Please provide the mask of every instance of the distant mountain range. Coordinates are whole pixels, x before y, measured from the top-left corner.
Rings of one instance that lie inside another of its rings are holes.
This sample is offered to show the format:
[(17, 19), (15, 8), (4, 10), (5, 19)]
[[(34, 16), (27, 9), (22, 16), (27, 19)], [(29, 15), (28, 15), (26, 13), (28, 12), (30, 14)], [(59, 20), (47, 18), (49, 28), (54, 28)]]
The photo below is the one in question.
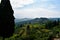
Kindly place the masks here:
[(56, 20), (57, 21), (59, 19), (60, 21), (60, 18), (52, 18), (48, 18), (48, 19), (53, 21)]
[(24, 21), (31, 20), (33, 20), (31, 18), (27, 18), (17, 19), (16, 17), (15, 22), (15, 23)]
[(28, 23), (26, 24), (31, 23), (45, 23), (50, 20), (51, 21), (57, 20), (56, 21), (59, 19), (60, 21), (60, 18), (33, 18), (35, 19), (28, 18), (24, 18), (22, 19), (15, 19), (15, 23), (18, 24), (24, 24)]

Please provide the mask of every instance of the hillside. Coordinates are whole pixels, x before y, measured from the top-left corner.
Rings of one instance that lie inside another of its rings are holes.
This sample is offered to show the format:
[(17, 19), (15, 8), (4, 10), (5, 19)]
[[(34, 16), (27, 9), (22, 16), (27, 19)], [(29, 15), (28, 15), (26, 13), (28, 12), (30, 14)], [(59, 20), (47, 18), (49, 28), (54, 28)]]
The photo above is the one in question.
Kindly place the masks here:
[(60, 18), (34, 18), (35, 19), (24, 19), (26, 20), (22, 19), (24, 20), (20, 19), (22, 20), (16, 20), (19, 22), (16, 22), (16, 25), (24, 24), (28, 24), (28, 23), (32, 24), (37, 23), (44, 24), (48, 22), (49, 21), (56, 21), (54, 20), (58, 21), (58, 19), (60, 20)]
[[(50, 24), (49, 22), (47, 22), (48, 23), (48, 26), (45, 26), (45, 24), (42, 23), (41, 25), (40, 23), (33, 23), (33, 24), (29, 23), (28, 24), (23, 24), (16, 27), (15, 27), (15, 32), (14, 35), (12, 37), (8, 38), (6, 40), (52, 40), (53, 37), (57, 37), (57, 38), (60, 37), (60, 34), (59, 33), (60, 33), (60, 21), (59, 24), (57, 25), (54, 24), (52, 25), (52, 24)], [(37, 20), (37, 18), (33, 20)], [(38, 18), (39, 20), (43, 20)], [(46, 28), (47, 27), (50, 26), (49, 28)], [(44, 19), (44, 20), (47, 20), (47, 19)], [(54, 25), (54, 27), (53, 26)], [(50, 21), (51, 22), (51, 21)], [(53, 23), (54, 23), (54, 22)], [(51, 26), (50, 25), (51, 25)], [(51, 28), (50, 28), (51, 27)]]
[[(21, 22), (19, 21), (19, 22), (17, 22), (17, 24), (15, 25), (15, 32), (14, 32), (13, 36), (10, 37), (10, 38), (7, 38), (5, 40), (52, 40), (52, 38), (60, 38), (60, 20), (58, 20), (59, 18), (35, 18), (36, 19), (26, 20), (26, 21), (21, 21)], [(0, 40), (1, 40), (1, 37), (0, 37)], [(20, 20), (20, 19), (19, 19)], [(57, 21), (56, 21), (57, 20)]]

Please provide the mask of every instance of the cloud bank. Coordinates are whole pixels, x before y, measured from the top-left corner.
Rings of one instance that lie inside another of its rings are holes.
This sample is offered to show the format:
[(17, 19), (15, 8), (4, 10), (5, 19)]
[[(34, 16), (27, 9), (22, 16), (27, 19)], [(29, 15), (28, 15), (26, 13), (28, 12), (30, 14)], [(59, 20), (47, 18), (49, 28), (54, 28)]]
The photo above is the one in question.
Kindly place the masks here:
[(28, 5), (33, 3), (35, 1), (31, 0), (10, 0), (13, 8), (24, 7), (24, 5)]
[(16, 16), (20, 17), (25, 18), (34, 18), (39, 17), (37, 18), (44, 17), (57, 17), (58, 16), (59, 18), (59, 14), (60, 12), (57, 12), (50, 10), (42, 8), (33, 8), (35, 9), (30, 8), (30, 9), (18, 10), (14, 10), (18, 12), (15, 13), (19, 13), (14, 16), (18, 15)]
[(44, 17), (49, 17), (47, 18), (52, 17), (60, 17), (60, 0), (10, 0), (11, 2), (12, 7), (14, 10), (14, 14), (15, 18), (34, 18), (39, 17), (37, 18)]

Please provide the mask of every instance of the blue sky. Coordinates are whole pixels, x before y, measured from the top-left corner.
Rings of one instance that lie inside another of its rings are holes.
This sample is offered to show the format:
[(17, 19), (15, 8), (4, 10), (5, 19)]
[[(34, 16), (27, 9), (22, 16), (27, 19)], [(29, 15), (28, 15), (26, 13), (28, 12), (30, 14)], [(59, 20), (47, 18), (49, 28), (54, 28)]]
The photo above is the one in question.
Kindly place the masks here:
[(60, 17), (60, 0), (10, 0), (11, 2), (12, 7), (14, 11), (14, 14), (15, 18), (34, 18), (39, 17), (37, 18), (43, 17), (47, 17), (48, 18), (55, 17), (53, 18), (58, 17)]

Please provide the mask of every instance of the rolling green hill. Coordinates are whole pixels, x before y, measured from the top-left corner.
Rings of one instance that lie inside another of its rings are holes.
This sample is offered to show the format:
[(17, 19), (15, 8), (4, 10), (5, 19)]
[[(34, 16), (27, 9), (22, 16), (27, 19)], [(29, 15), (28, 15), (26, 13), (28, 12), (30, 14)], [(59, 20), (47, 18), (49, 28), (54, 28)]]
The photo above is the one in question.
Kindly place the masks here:
[[(50, 40), (54, 37), (55, 37), (59, 38), (60, 36), (60, 22), (57, 18), (58, 21), (54, 20), (53, 22), (52, 19), (44, 18), (36, 18), (34, 19), (26, 21), (18, 22), (16, 23), (19, 24), (15, 26), (15, 31), (13, 35), (14, 36), (9, 37), (11, 38), (7, 38), (4, 40)], [(1, 40), (1, 36), (0, 38)], [(22, 24), (21, 25), (21, 23), (22, 23)]]

